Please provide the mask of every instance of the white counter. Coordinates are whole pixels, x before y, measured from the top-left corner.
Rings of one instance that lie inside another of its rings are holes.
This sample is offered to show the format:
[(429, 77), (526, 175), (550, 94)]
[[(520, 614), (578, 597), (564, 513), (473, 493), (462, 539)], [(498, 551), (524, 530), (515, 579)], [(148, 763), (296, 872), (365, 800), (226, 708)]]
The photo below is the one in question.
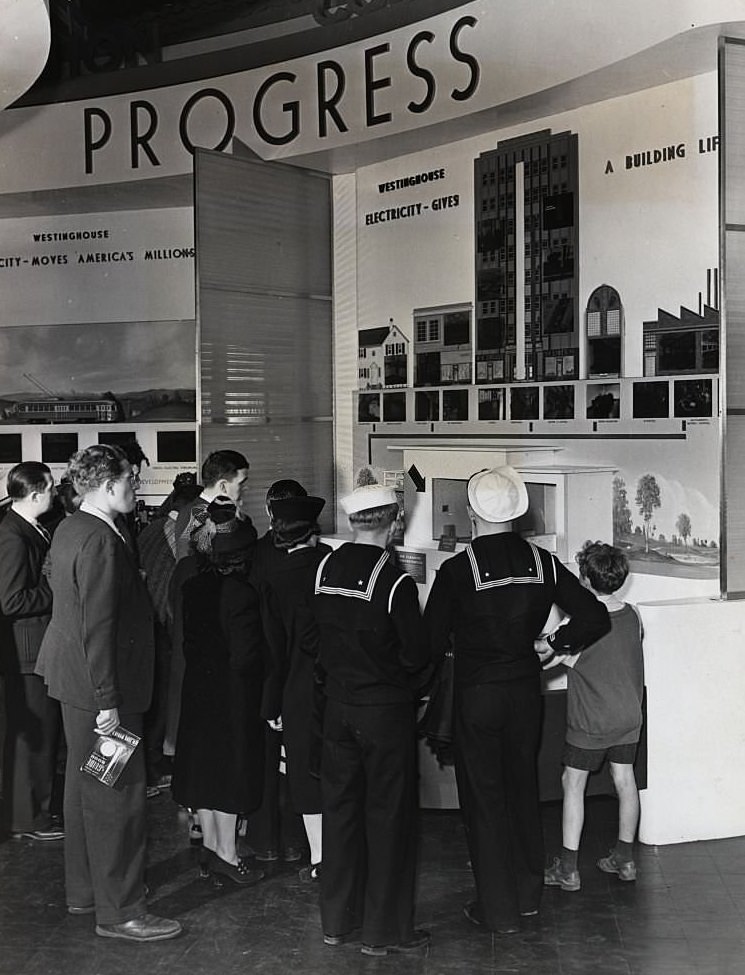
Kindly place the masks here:
[(745, 834), (745, 601), (695, 600), (639, 603), (645, 630), (645, 661), (647, 690), (648, 786), (641, 793), (640, 841), (649, 844), (665, 844), (741, 835)]

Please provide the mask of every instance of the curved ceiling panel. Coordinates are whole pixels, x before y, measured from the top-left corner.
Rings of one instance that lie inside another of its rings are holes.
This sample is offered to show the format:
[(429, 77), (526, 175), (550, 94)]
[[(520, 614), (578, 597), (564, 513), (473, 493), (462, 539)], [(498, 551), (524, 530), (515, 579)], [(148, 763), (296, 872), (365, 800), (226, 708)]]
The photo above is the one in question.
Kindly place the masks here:
[(0, 109), (7, 107), (27, 91), (43, 70), (49, 54), (51, 33), (47, 0), (0, 0)]

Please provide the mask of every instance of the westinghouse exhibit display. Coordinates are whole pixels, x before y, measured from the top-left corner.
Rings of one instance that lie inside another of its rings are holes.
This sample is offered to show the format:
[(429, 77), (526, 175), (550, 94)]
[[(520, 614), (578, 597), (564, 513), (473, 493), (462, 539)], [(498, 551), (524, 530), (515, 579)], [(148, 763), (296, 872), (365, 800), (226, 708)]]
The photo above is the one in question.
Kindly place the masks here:
[[(357, 173), (360, 335), (380, 321), (395, 321), (408, 355), (408, 385), (363, 387), (353, 394), (355, 468), (366, 464), (400, 485), (405, 524), (400, 556), (419, 583), (423, 602), (439, 565), (471, 539), (464, 494), (467, 480), (477, 470), (506, 463), (515, 467), (527, 483), (531, 508), (516, 528), (573, 568), (575, 554), (587, 539), (610, 541), (626, 552), (633, 569), (625, 593), (641, 606), (647, 632), (649, 719), (656, 740), (636, 772), (642, 782), (642, 837), (651, 842), (686, 833), (673, 826), (660, 777), (675, 748), (660, 730), (674, 699), (689, 699), (689, 666), (673, 653), (670, 635), (711, 601), (719, 606), (723, 572), (720, 518), (720, 365), (721, 343), (715, 79), (697, 78), (589, 106), (438, 149), (438, 197), (450, 197), (447, 210), (435, 209), (420, 183), (396, 191), (402, 203), (422, 202), (410, 218), (372, 227), (363, 222), (379, 189), (431, 168), (432, 154), (414, 154), (374, 165)], [(427, 805), (457, 804), (454, 781), (422, 748), (422, 799)], [(697, 108), (673, 124), (666, 107), (671, 96)], [(733, 810), (719, 817), (707, 803), (708, 830), (725, 830), (736, 814)], [(559, 761), (550, 726), (544, 729), (542, 764)], [(547, 714), (563, 679), (545, 675)], [(542, 787), (547, 795), (559, 777), (544, 767)], [(735, 617), (730, 606), (722, 614), (723, 631), (729, 632)], [(717, 707), (715, 692), (699, 713)], [(657, 679), (676, 689), (663, 694)]]
[[(745, 308), (739, 284), (745, 271), (745, 135), (738, 106), (745, 87), (745, 28), (740, 0), (655, 4), (655, 17), (640, 0), (609, 4), (622, 29), (598, 28), (598, 43), (588, 43), (585, 2), (504, 4), (440, 1), (416, 21), (408, 4), (335, 4), (340, 16), (313, 23), (311, 43), (281, 63), (231, 52), (222, 75), (184, 74), (166, 64), (158, 86), (21, 107), (0, 116), (0, 277), (4, 286), (0, 335), (0, 474), (21, 457), (60, 464), (74, 448), (134, 433), (153, 462), (148, 494), (220, 445), (251, 457), (251, 516), (263, 520), (263, 489), (279, 476), (295, 476), (326, 498), (324, 532), (335, 545), (346, 536), (342, 513), (330, 500), (350, 493), (358, 469), (368, 466), (397, 491), (404, 514), (396, 550), (425, 600), (440, 565), (469, 542), (464, 486), (473, 471), (507, 462), (523, 476), (531, 503), (517, 529), (573, 569), (575, 553), (589, 537), (622, 547), (632, 568), (622, 596), (637, 604), (644, 624), (648, 735), (640, 833), (643, 842), (661, 844), (745, 833), (739, 766), (745, 733), (741, 650), (745, 619)], [(424, 753), (422, 800), (431, 805), (456, 803), (452, 780)], [(550, 675), (545, 700), (562, 692)]]

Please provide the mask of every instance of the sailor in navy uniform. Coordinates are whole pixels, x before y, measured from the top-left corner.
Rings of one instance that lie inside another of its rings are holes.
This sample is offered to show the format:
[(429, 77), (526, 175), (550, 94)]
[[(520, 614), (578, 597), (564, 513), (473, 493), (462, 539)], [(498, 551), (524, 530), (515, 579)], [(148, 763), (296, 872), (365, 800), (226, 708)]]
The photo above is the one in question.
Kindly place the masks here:
[(352, 938), (360, 927), (363, 953), (373, 955), (420, 949), (429, 943), (429, 935), (413, 927), (418, 792), (417, 767), (416, 704), (432, 668), (420, 611), (416, 582), (396, 565), (387, 547), (394, 533), (399, 509), (394, 490), (374, 484), (360, 487), (340, 502), (348, 515), (354, 539), (328, 555), (317, 569), (314, 604), (320, 631), (320, 664), (325, 676), (325, 708), (321, 772), (323, 823), (323, 861), (321, 875), (321, 910), (325, 944), (334, 946)]
[(512, 522), (528, 510), (528, 494), (521, 477), (513, 468), (506, 466), (473, 474), (468, 484), (468, 502), (474, 538), (465, 550), (445, 562), (438, 572), (427, 603), (425, 618), (434, 656), (440, 658), (453, 638), (455, 670), (455, 769), (478, 900), (466, 905), (465, 916), (474, 923), (503, 934), (518, 930), (520, 916), (537, 914), (543, 882), (544, 856), (536, 769), (541, 717), (540, 659), (534, 646), (554, 603), (571, 618), (550, 639), (547, 655), (578, 652), (608, 631), (610, 623), (605, 608), (553, 555), (512, 532)]

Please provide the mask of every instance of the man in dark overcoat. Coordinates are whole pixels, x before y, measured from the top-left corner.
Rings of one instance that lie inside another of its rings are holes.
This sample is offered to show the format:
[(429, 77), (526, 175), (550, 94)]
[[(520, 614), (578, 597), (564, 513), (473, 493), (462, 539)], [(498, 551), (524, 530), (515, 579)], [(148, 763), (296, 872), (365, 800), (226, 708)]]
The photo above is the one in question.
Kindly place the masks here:
[(54, 478), (46, 464), (34, 461), (16, 464), (7, 475), (7, 491), (12, 505), (0, 524), (0, 670), (4, 676), (6, 719), (7, 723), (3, 763), (3, 822), (12, 835), (40, 841), (61, 840), (65, 833), (53, 822), (51, 805), (61, 725), (59, 703), (48, 696), (43, 680), (34, 671), (41, 642), (51, 616), (52, 596), (45, 569), (45, 562), (50, 544), (49, 534), (38, 520), (52, 507)]

